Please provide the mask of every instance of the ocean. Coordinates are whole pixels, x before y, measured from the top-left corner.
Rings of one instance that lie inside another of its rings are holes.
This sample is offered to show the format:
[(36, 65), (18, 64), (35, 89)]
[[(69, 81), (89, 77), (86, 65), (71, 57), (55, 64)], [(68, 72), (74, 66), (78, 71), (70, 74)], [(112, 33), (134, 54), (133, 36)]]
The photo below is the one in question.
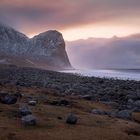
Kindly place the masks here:
[(140, 69), (100, 69), (90, 70), (86, 70), (74, 69), (76, 70), (72, 70), (60, 71), (66, 73), (70, 73), (77, 74), (83, 76), (93, 77), (108, 78), (120, 79), (125, 80), (133, 80), (140, 81)]

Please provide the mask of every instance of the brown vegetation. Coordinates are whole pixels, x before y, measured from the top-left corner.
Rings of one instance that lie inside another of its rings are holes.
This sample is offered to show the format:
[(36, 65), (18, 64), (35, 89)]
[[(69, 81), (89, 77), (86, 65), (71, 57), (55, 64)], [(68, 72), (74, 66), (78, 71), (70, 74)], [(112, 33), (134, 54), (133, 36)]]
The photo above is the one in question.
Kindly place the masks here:
[[(18, 89), (18, 92), (23, 93), (24, 97), (15, 104), (13, 105), (6, 105), (0, 104), (0, 140), (32, 140), (30, 139), (37, 140), (140, 140), (140, 124), (136, 122), (118, 119), (102, 115), (97, 115), (90, 113), (90, 109), (98, 108), (104, 110), (110, 110), (111, 106), (91, 101), (88, 101), (71, 96), (57, 96), (52, 92), (44, 88), (39, 88), (33, 87), (35, 88), (22, 88)], [(38, 104), (35, 106), (29, 106), (33, 113), (33, 115), (37, 117), (37, 125), (35, 126), (26, 127), (22, 125), (18, 113), (19, 108), (19, 104), (23, 102), (27, 102), (27, 97), (38, 98)], [(75, 113), (78, 117), (78, 123), (75, 125), (70, 125), (65, 123), (67, 115), (71, 112)], [(65, 99), (72, 102), (70, 106), (60, 106), (50, 105), (49, 102), (55, 100)], [(0, 89), (2, 91), (8, 91), (8, 93), (15, 93), (17, 90), (14, 86), (1, 86)]]

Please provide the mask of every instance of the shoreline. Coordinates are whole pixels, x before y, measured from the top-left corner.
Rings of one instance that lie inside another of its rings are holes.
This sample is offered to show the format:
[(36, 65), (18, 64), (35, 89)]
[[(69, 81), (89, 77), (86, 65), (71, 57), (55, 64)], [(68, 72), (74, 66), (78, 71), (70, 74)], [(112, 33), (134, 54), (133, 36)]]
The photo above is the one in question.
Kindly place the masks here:
[(133, 73), (135, 72), (128, 72), (129, 70), (124, 72), (123, 70), (111, 69), (101, 69), (85, 70), (76, 69), (74, 70), (66, 70), (60, 71), (58, 72), (69, 73), (76, 75), (83, 76), (91, 77), (95, 78), (93, 77), (108, 79), (121, 80), (140, 81), (140, 74), (139, 72)]
[[(99, 140), (102, 138), (105, 140), (111, 139), (116, 140), (120, 139), (121, 140), (138, 140), (140, 136), (140, 112), (139, 108), (140, 94), (139, 95), (140, 87), (140, 82), (136, 81), (129, 81), (100, 78), (90, 77), (84, 77), (76, 75), (57, 72), (37, 69), (31, 68), (27, 68), (7, 67), (0, 69), (0, 133), (1, 131), (0, 139), (9, 139), (9, 137), (18, 140), (27, 140), (31, 139), (42, 140), (46, 140), (46, 136), (48, 140), (56, 140), (61, 139), (68, 140), (72, 140), (90, 139), (94, 137), (95, 140)], [(22, 123), (23, 117), (19, 116), (19, 108), (22, 104), (26, 104), (29, 108), (32, 114), (29, 116), (36, 120), (35, 125), (33, 126), (26, 126)], [(67, 124), (66, 121), (67, 118), (70, 113), (74, 114), (77, 117), (78, 121), (76, 124)], [(16, 104), (5, 104), (1, 101), (3, 101), (4, 97), (13, 98), (18, 97)], [(36, 103), (33, 105), (30, 103)]]
[(134, 104), (135, 102), (140, 100), (139, 90), (140, 91), (140, 81), (115, 79), (111, 78), (111, 79), (92, 77), (85, 77), (68, 73), (63, 73), (52, 71), (43, 70), (31, 68), (27, 68), (7, 67), (9, 68), (4, 68), (0, 69), (0, 84), (3, 85), (15, 85), (18, 87), (42, 87), (50, 89), (56, 92), (56, 94), (65, 96), (66, 95), (88, 95), (92, 96), (93, 100), (97, 101), (110, 102), (115, 102), (118, 104), (118, 108), (129, 109), (127, 108), (132, 109), (136, 107), (132, 105), (128, 105), (129, 103), (130, 98)]

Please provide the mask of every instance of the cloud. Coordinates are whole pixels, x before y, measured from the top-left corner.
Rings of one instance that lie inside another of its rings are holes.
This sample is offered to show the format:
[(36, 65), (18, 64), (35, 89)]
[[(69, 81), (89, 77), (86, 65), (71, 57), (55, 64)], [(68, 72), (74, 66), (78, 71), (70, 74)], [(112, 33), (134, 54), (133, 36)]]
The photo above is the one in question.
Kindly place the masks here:
[(95, 68), (140, 68), (140, 34), (138, 34), (136, 35), (129, 36), (127, 37), (119, 38), (115, 37), (110, 39), (98, 38), (92, 38), (85, 40), (80, 40), (71, 42), (67, 42), (67, 51), (72, 64), (76, 67), (79, 68), (88, 68), (92, 69)]
[[(0, 5), (0, 21), (9, 24), (9, 23), (13, 25), (17, 28), (27, 33), (28, 32), (38, 32), (44, 30), (45, 28), (49, 28), (58, 29), (60, 30), (87, 24), (92, 24), (100, 22), (104, 22), (108, 21), (109, 22), (116, 19), (121, 20), (127, 20), (127, 22), (131, 23), (131, 20), (135, 20), (140, 14), (140, 10), (139, 9), (140, 5), (140, 1), (138, 0), (104, 0), (50, 0), (11, 0), (13, 1), (5, 0), (1, 0)], [(140, 23), (138, 20), (136, 24)]]

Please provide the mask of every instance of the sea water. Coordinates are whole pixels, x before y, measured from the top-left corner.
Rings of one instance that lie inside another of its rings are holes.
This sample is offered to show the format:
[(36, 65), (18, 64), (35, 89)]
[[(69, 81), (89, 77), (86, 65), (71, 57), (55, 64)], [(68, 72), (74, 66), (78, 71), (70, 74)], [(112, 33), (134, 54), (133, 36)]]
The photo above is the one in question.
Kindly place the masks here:
[(125, 80), (133, 80), (140, 81), (140, 69), (121, 69), (123, 70), (119, 69), (100, 69), (96, 70), (98, 69), (92, 70), (86, 70), (74, 69), (76, 70), (71, 70), (61, 71), (65, 73), (70, 73), (77, 74), (83, 76), (93, 77), (108, 78), (120, 79)]

